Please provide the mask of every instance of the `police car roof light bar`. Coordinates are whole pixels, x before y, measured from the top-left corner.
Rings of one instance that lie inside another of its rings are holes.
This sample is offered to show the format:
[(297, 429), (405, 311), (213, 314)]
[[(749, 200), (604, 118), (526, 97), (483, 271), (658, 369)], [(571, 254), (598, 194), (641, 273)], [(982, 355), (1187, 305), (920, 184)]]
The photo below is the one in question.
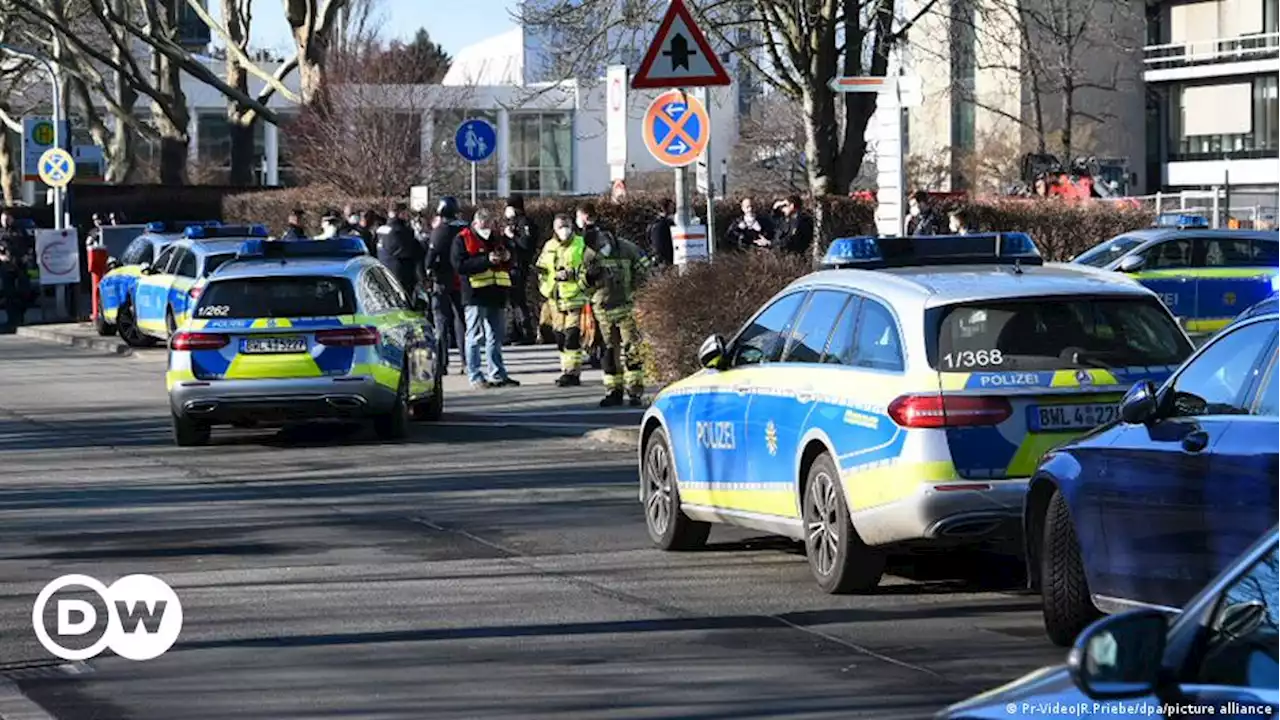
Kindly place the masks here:
[(1186, 213), (1165, 213), (1158, 216), (1152, 227), (1163, 228), (1175, 228), (1179, 229), (1194, 228), (1202, 229), (1209, 228), (1210, 224), (1208, 218), (1201, 215)]
[(362, 238), (351, 236), (319, 240), (302, 239), (292, 240), (277, 240), (255, 239), (247, 240), (237, 253), (237, 259), (331, 258), (349, 258), (368, 254)]
[(834, 239), (822, 264), (824, 268), (833, 269), (843, 268), (876, 269), (930, 265), (983, 264), (1043, 265), (1043, 259), (1031, 238), (1026, 233), (1012, 232), (951, 236), (880, 237), (863, 236)]
[(268, 236), (267, 228), (261, 224), (249, 225), (210, 226), (196, 225), (188, 226), (183, 232), (184, 237), (191, 239), (206, 239), (252, 237), (260, 237), (264, 238)]

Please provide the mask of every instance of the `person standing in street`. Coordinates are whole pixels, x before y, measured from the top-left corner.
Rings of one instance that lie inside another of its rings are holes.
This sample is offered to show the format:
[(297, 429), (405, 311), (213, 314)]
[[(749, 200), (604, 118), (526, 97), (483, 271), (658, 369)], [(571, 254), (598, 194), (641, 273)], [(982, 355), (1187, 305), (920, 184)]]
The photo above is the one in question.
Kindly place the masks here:
[(562, 374), (555, 382), (560, 388), (581, 385), (580, 374), (583, 359), (581, 325), (582, 310), (587, 300), (583, 287), (586, 280), (585, 264), (586, 246), (583, 236), (574, 232), (574, 222), (566, 215), (557, 215), (554, 220), (554, 234), (544, 245), (537, 262), (539, 277), (539, 290), (544, 299), (559, 351)]
[(369, 254), (378, 258), (378, 250), (376, 230), (382, 223), (376, 212), (369, 210), (361, 212), (353, 232), (363, 240)]
[(22, 325), (25, 318), (31, 287), (31, 280), (26, 266), (28, 258), (33, 254), (33, 245), (27, 233), (17, 225), (16, 219), (11, 210), (6, 209), (0, 212), (0, 296), (6, 316), (6, 330), (10, 332)]
[(952, 234), (961, 235), (967, 235), (972, 232), (967, 212), (961, 208), (957, 208), (950, 211), (948, 215), (949, 229)]
[[(503, 235), (494, 231), (494, 219), (486, 209), (476, 209), (470, 226), (461, 229), (453, 241), (451, 256), (453, 266), (461, 277), (461, 294), (466, 316), (465, 356), (468, 378), (473, 388), (519, 386), (518, 382), (508, 376), (502, 353), (506, 324), (506, 308), (512, 285), (513, 254)], [(481, 365), (482, 348), (487, 363), (488, 377), (484, 375)]]
[(928, 193), (922, 190), (917, 190), (910, 197), (908, 201), (908, 216), (905, 230), (908, 236), (929, 236), (942, 234), (940, 218)]
[(513, 282), (511, 304), (516, 340), (523, 345), (533, 345), (536, 341), (536, 330), (534, 320), (529, 308), (528, 295), (528, 281), (536, 252), (537, 230), (525, 215), (524, 198), (517, 196), (508, 199), (504, 211), (504, 224), (503, 233), (513, 253)]
[(775, 245), (784, 253), (795, 255), (804, 255), (809, 252), (814, 238), (814, 223), (812, 218), (804, 211), (801, 198), (797, 195), (791, 195), (783, 202), (782, 209), (784, 220), (778, 231)]
[(403, 203), (395, 203), (389, 210), (389, 220), (377, 230), (378, 258), (396, 277), (407, 296), (412, 297), (418, 281), (423, 258), (422, 249), (407, 221), (408, 213), (407, 205)]
[(339, 235), (342, 221), (336, 211), (326, 211), (321, 220), (321, 233), (314, 238), (318, 240), (326, 240), (335, 238)]
[(754, 204), (752, 198), (744, 198), (741, 203), (741, 215), (728, 229), (725, 239), (727, 248), (746, 250), (755, 248), (766, 249), (772, 246), (772, 241), (774, 229), (772, 223), (768, 217), (757, 215), (754, 210)]
[(437, 335), (437, 346), (443, 372), (447, 374), (450, 347), (456, 348), (461, 357), (465, 351), (466, 325), (461, 296), (461, 281), (453, 265), (452, 250), (455, 238), (466, 225), (458, 216), (458, 204), (456, 198), (447, 195), (439, 201), (433, 218), (425, 260), (425, 270), (432, 293), (433, 324)]
[(621, 406), (624, 401), (624, 390), (632, 407), (643, 407), (644, 382), (643, 363), (639, 350), (639, 340), (633, 305), (636, 287), (651, 269), (651, 261), (639, 247), (606, 231), (598, 229), (586, 236), (587, 250), (584, 260), (587, 270), (587, 283), (591, 293), (590, 304), (604, 344), (602, 361), (606, 394), (600, 403), (601, 407)]
[(293, 240), (306, 239), (308, 236), (304, 226), (305, 212), (302, 208), (296, 208), (289, 213), (285, 234), (281, 236), (281, 240)]
[(668, 267), (674, 265), (674, 251), (672, 235), (672, 229), (675, 224), (675, 203), (670, 199), (662, 199), (660, 207), (660, 214), (647, 228), (646, 233), (653, 256), (659, 266)]

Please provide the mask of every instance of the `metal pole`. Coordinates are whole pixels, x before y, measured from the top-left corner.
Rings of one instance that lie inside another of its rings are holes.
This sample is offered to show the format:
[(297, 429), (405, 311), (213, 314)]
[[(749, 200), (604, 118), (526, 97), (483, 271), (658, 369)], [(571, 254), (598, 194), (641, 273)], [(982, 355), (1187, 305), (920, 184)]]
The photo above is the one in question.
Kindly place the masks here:
[(478, 171), (476, 162), (471, 162), (471, 204), (474, 208), (478, 203), (478, 193), (477, 189), (478, 181)]
[(1220, 205), (1220, 188), (1217, 186), (1213, 186), (1212, 191), (1212, 199), (1211, 208), (1212, 216), (1211, 227), (1216, 229), (1220, 227), (1219, 219)]
[(1232, 217), (1232, 211), (1231, 188), (1229, 170), (1224, 170), (1224, 215), (1226, 224), (1229, 228)]
[(707, 250), (708, 260), (713, 259), (715, 251), (715, 240), (716, 236), (714, 219), (715, 211), (715, 185), (713, 172), (710, 167), (712, 157), (712, 146), (711, 139), (712, 123), (711, 119), (712, 107), (711, 89), (703, 88), (699, 94), (707, 115), (707, 126), (704, 130), (707, 136), (707, 143), (705, 147), (707, 189), (706, 190), (706, 203), (707, 207), (705, 224), (707, 237)]
[[(40, 63), (48, 73), (51, 82), (54, 135), (54, 147), (64, 149), (62, 128), (63, 116), (61, 89), (59, 74), (54, 63), (47, 57), (28, 50), (23, 49), (6, 44), (0, 43), (0, 49), (13, 55), (31, 60)], [(64, 229), (63, 196), (61, 189), (54, 189), (54, 227), (59, 230)], [(59, 42), (55, 33), (54, 43)]]

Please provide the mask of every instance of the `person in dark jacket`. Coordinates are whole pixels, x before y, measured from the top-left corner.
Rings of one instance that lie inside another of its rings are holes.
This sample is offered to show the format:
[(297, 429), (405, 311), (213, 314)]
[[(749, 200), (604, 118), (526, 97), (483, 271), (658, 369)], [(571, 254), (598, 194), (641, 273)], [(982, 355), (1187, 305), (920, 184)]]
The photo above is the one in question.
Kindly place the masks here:
[(675, 223), (675, 203), (670, 199), (662, 199), (660, 215), (648, 226), (646, 233), (652, 256), (656, 259), (659, 266), (670, 266), (674, 264), (674, 250), (672, 236), (672, 229)]
[(289, 213), (286, 230), (281, 237), (282, 240), (293, 240), (304, 239), (308, 237), (304, 224), (305, 212), (302, 208), (296, 208)]
[(467, 224), (458, 218), (458, 204), (455, 198), (447, 196), (442, 198), (437, 205), (425, 257), (425, 271), (431, 285), (433, 321), (437, 336), (437, 343), (442, 372), (447, 372), (449, 347), (456, 348), (461, 356), (464, 352), (466, 332), (465, 318), (461, 297), (461, 282), (452, 263), (452, 250), (454, 239)]
[(932, 202), (928, 193), (922, 190), (918, 190), (910, 196), (908, 203), (908, 216), (906, 226), (906, 235), (911, 236), (929, 236), (942, 234), (942, 220)]
[(755, 214), (753, 199), (749, 198), (744, 198), (741, 203), (742, 214), (729, 228), (725, 237), (726, 249), (738, 249), (745, 250), (759, 248), (763, 249), (771, 247), (773, 240), (774, 227), (769, 217)]
[(801, 255), (808, 253), (814, 238), (814, 223), (812, 218), (804, 211), (801, 198), (797, 195), (791, 195), (784, 202), (782, 209), (784, 220), (778, 231), (775, 246), (781, 251), (788, 254)]
[[(460, 230), (454, 239), (451, 255), (453, 266), (461, 277), (461, 291), (466, 320), (466, 365), (469, 381), (474, 388), (517, 386), (521, 384), (509, 377), (503, 361), (502, 350), (506, 326), (506, 308), (512, 285), (513, 254), (504, 236), (494, 229), (494, 220), (488, 211), (482, 208), (476, 210), (471, 225)], [(483, 372), (481, 366), (482, 349), (487, 361), (488, 377)]]
[(394, 274), (408, 297), (412, 297), (418, 281), (424, 253), (407, 221), (409, 208), (403, 203), (396, 203), (390, 209), (388, 221), (377, 230), (378, 259)]
[(533, 316), (529, 309), (528, 282), (537, 249), (538, 238), (537, 230), (525, 213), (523, 197), (515, 196), (508, 199), (504, 211), (503, 234), (513, 253), (513, 285), (511, 299), (511, 308), (514, 315), (513, 324), (517, 341), (523, 345), (533, 345), (536, 341), (536, 329)]
[(11, 332), (23, 323), (27, 306), (31, 283), (27, 272), (26, 263), (33, 251), (33, 245), (27, 233), (17, 225), (16, 219), (10, 210), (6, 209), (0, 213), (0, 296), (6, 316), (7, 329)]
[(376, 231), (382, 224), (382, 220), (375, 211), (367, 210), (361, 213), (353, 230), (363, 241), (369, 254), (378, 258), (378, 248)]

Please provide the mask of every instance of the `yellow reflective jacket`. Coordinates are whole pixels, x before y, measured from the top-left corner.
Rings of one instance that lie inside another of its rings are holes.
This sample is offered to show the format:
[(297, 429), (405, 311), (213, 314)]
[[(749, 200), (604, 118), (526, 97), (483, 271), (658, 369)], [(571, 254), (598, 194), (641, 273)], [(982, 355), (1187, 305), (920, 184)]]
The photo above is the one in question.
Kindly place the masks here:
[[(539, 291), (549, 301), (555, 302), (557, 309), (562, 312), (581, 309), (586, 303), (586, 296), (584, 291), (585, 275), (585, 239), (580, 235), (575, 235), (564, 242), (553, 236), (543, 247), (536, 264), (539, 275)], [(561, 269), (571, 272), (567, 280), (557, 280), (556, 275)]]

